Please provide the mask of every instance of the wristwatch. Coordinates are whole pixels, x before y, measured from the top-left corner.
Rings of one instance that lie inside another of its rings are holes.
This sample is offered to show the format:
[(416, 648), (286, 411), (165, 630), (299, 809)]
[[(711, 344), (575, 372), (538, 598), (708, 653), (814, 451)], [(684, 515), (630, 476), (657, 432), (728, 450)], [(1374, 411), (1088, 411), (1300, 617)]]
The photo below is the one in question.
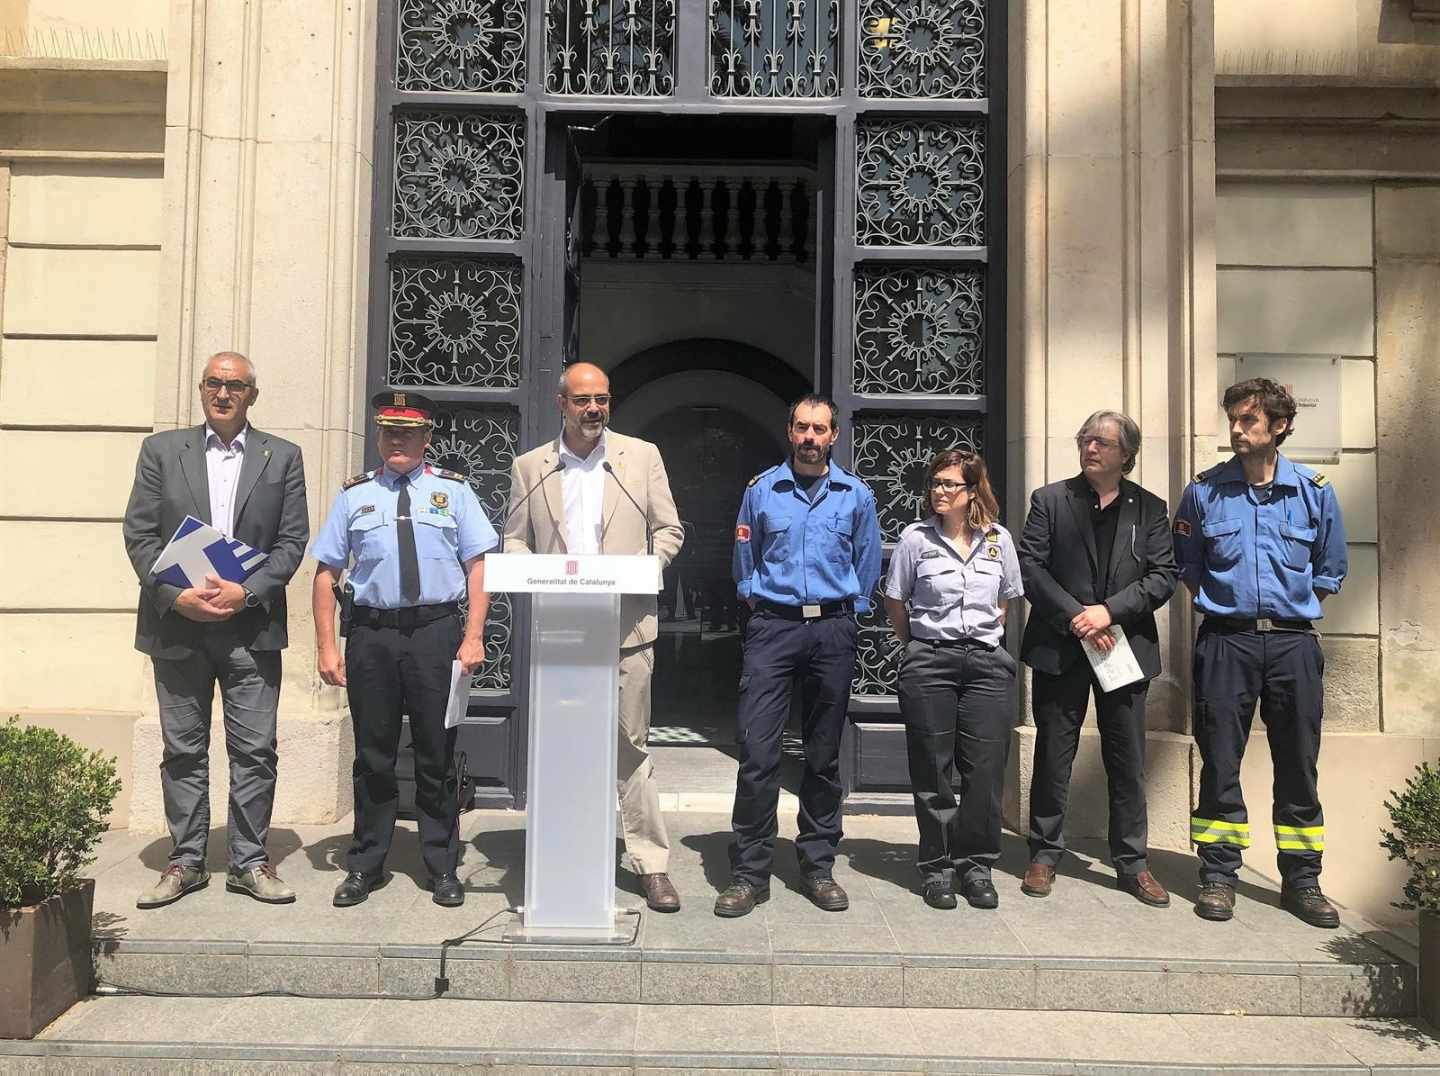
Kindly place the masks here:
[(247, 608), (255, 608), (260, 606), (261, 602), (257, 595), (252, 592), (249, 588), (242, 585), (245, 594), (244, 605)]

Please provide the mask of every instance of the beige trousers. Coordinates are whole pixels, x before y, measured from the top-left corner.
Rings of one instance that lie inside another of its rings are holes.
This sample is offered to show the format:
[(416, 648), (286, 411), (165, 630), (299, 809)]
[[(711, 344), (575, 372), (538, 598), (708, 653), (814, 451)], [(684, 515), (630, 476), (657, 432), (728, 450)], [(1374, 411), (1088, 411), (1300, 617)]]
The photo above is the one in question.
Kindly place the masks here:
[(668, 872), (669, 842), (659, 804), (657, 783), (647, 745), (651, 713), (651, 685), (655, 654), (654, 643), (619, 650), (619, 725), (617, 763), (617, 781), (626, 849), (634, 872), (641, 874)]

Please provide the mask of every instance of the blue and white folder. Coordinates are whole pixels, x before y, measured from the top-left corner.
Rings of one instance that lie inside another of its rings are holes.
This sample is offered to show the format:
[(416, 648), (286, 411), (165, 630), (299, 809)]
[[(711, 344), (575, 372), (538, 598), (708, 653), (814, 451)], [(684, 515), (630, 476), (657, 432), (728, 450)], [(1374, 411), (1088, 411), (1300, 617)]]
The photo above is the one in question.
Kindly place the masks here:
[(187, 515), (152, 567), (151, 573), (155, 580), (182, 588), (205, 587), (205, 577), (210, 574), (231, 582), (244, 583), (269, 555), (236, 540), (227, 538), (215, 528)]

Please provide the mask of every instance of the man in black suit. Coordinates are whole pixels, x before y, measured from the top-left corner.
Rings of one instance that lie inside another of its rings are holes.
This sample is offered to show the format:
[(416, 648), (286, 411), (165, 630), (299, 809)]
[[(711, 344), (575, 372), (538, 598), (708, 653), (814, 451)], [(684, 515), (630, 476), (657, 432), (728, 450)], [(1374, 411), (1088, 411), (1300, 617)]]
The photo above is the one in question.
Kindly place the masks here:
[[(1018, 550), (1026, 596), (1033, 606), (1022, 641), (1021, 659), (1032, 668), (1032, 698), (1036, 737), (1030, 804), (1030, 863), (1021, 886), (1025, 894), (1048, 896), (1064, 849), (1063, 822), (1073, 761), (1089, 697), (1094, 693), (1109, 794), (1109, 843), (1118, 886), (1149, 906), (1167, 906), (1169, 895), (1148, 870), (1145, 786), (1145, 703), (1149, 680), (1161, 671), (1154, 611), (1170, 599), (1178, 580), (1165, 501), (1123, 477), (1133, 469), (1140, 446), (1140, 431), (1133, 419), (1111, 410), (1092, 414), (1077, 433), (1081, 474), (1034, 491)], [(1109, 692), (1102, 692), (1081, 644), (1084, 639), (1103, 652), (1116, 646), (1111, 624), (1122, 626), (1144, 678)]]
[[(250, 427), (246, 415), (258, 395), (254, 363), (238, 353), (222, 352), (209, 358), (199, 385), (205, 424), (154, 434), (143, 441), (123, 526), (126, 550), (141, 585), (135, 648), (152, 658), (163, 742), (161, 777), (167, 820), (174, 847), (160, 880), (137, 899), (138, 908), (162, 907), (209, 883), (206, 860), (209, 821), (208, 754), (212, 697), (219, 682), (229, 760), (229, 866), (226, 888), (268, 903), (290, 903), (296, 896), (276, 875), (265, 849), (274, 797), (280, 652), (288, 643), (285, 587), (303, 559), (309, 533), (302, 455), (298, 445)], [(187, 589), (155, 580), (150, 569), (187, 514), (203, 521), (227, 536), (269, 555), (242, 585), (212, 575)]]

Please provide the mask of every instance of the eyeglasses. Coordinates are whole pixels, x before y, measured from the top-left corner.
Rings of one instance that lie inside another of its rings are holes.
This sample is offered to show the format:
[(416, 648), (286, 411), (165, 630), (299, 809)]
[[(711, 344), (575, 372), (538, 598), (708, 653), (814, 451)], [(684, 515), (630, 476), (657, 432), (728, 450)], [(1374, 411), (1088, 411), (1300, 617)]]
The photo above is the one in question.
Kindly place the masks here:
[(247, 392), (254, 387), (251, 383), (239, 380), (223, 380), (218, 378), (210, 377), (201, 381), (201, 388), (212, 394), (217, 393), (223, 388), (228, 390), (229, 394), (238, 396)]
[(1114, 449), (1119, 447), (1119, 442), (1115, 440), (1094, 436), (1087, 437), (1081, 436), (1076, 438), (1077, 444), (1082, 449), (1094, 444), (1102, 449), (1109, 450)]
[(969, 489), (969, 484), (952, 480), (936, 479), (932, 479), (929, 484), (932, 491), (948, 494), (952, 494)]
[(609, 408), (614, 398), (611, 394), (577, 395), (566, 394), (566, 399), (576, 406), (582, 408), (587, 408), (593, 405), (603, 408)]

